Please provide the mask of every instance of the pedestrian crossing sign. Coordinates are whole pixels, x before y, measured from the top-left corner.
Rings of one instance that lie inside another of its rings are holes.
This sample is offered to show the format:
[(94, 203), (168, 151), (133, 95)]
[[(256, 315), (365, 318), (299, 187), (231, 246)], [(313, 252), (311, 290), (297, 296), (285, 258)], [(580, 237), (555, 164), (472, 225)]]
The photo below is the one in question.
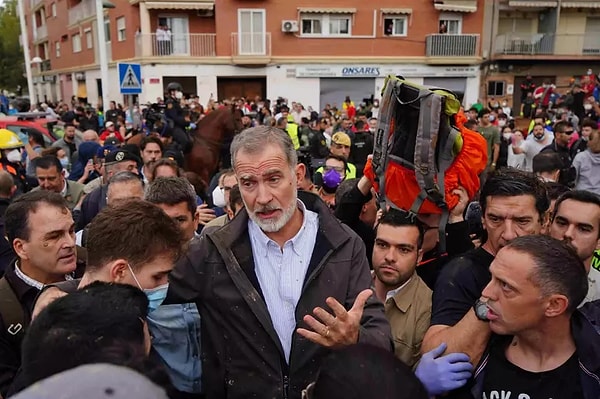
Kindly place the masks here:
[(142, 90), (141, 80), (141, 68), (140, 64), (120, 63), (118, 65), (119, 74), (119, 78), (120, 94), (141, 94)]

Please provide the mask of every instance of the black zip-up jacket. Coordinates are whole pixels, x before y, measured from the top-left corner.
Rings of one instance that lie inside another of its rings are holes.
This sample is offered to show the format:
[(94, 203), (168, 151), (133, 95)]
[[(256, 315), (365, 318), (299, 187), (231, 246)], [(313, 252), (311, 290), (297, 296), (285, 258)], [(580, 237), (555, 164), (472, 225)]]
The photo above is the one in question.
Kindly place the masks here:
[[(203, 366), (202, 385), (207, 399), (286, 398), (299, 399), (304, 388), (315, 379), (322, 359), (330, 350), (313, 343), (294, 333), (289, 364), (285, 360), (284, 352), (274, 327), (257, 278), (248, 228), (248, 213), (244, 210), (219, 230), (209, 232), (191, 246), (187, 254), (187, 261), (180, 261), (170, 276), (168, 303), (196, 302), (202, 318), (202, 354)], [(326, 297), (334, 297), (348, 309), (352, 307), (358, 294), (372, 285), (364, 245), (361, 239), (346, 226), (339, 222), (320, 198), (312, 194), (300, 192), (299, 197), (308, 209), (319, 213), (319, 227), (315, 245), (298, 304), (295, 312), (297, 327), (307, 327), (302, 319), (317, 306), (325, 306)], [(383, 306), (373, 295), (365, 304), (358, 341), (392, 350), (390, 328), (384, 314)]]

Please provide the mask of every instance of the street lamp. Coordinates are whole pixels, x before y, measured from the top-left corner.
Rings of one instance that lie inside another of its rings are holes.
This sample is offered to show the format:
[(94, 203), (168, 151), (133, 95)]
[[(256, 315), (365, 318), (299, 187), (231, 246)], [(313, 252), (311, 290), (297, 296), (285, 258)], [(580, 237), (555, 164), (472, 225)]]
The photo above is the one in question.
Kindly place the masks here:
[(18, 10), (20, 23), (21, 37), (24, 55), (24, 61), (25, 65), (28, 88), (28, 92), (30, 101), (32, 103), (32, 98), (34, 90), (33, 79), (32, 73), (31, 66), (32, 61), (30, 57), (29, 46), (28, 33), (25, 18), (25, 12), (23, 2), (23, 0), (18, 0)]
[(101, 77), (102, 101), (104, 114), (109, 108), (108, 78), (108, 63), (105, 39), (106, 35), (104, 21), (104, 15), (103, 8), (115, 8), (115, 5), (105, 0), (95, 0), (96, 12), (97, 34), (98, 41), (99, 58)]

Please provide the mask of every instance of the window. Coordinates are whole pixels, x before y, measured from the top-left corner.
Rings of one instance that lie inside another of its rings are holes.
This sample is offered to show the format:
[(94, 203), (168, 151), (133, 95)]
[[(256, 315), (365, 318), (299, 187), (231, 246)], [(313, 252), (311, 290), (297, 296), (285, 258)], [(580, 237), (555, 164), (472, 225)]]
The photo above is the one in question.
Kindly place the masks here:
[(93, 47), (93, 35), (91, 29), (87, 29), (85, 32), (86, 46), (87, 49), (92, 49)]
[(119, 42), (127, 40), (126, 39), (126, 38), (125, 17), (120, 17), (116, 19), (117, 27), (117, 37)]
[(488, 81), (488, 86), (487, 95), (490, 96), (502, 96), (504, 95), (505, 87), (505, 82), (503, 81)]
[(302, 34), (310, 35), (311, 34), (317, 35), (321, 35), (322, 33), (321, 19), (317, 19), (305, 18), (307, 19), (302, 19)]
[(248, 55), (264, 55), (267, 53), (266, 28), (266, 11), (262, 9), (238, 9), (238, 50), (239, 54)]
[(347, 15), (341, 15), (337, 14), (333, 15), (327, 14), (310, 14), (301, 16), (302, 36), (351, 36), (351, 16)]
[(76, 53), (81, 52), (81, 39), (80, 34), (74, 34), (72, 37), (72, 47), (73, 53)]
[(110, 24), (110, 20), (107, 18), (106, 17), (104, 22), (105, 24), (105, 41), (108, 42), (106, 43), (111, 42)]
[(56, 58), (60, 58), (61, 52), (61, 48), (60, 43), (61, 42), (57, 41), (55, 43), (55, 50)]
[(56, 16), (57, 18), (57, 10), (56, 3), (52, 3), (51, 6), (51, 16), (55, 18)]
[(458, 14), (448, 13), (441, 13), (439, 19), (439, 34), (461, 34), (462, 30), (462, 16)]
[(329, 34), (334, 35), (348, 35), (350, 32), (350, 18), (346, 17), (330, 17), (329, 26)]
[(384, 34), (388, 36), (407, 36), (407, 29), (408, 25), (406, 16), (398, 16), (394, 17), (384, 17)]

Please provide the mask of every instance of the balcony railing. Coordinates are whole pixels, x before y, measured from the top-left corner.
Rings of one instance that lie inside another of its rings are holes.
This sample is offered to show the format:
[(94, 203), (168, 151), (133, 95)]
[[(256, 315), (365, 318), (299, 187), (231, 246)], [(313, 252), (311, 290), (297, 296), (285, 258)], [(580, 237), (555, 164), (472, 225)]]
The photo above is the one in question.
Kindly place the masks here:
[(156, 34), (138, 34), (136, 37), (136, 56), (141, 57), (172, 56), (210, 57), (216, 55), (216, 34), (172, 34), (170, 40), (158, 40)]
[(51, 65), (51, 60), (45, 60), (40, 64), (40, 68), (41, 72), (46, 72), (52, 70)]
[(82, 0), (80, 3), (73, 7), (68, 10), (68, 21), (69, 25), (73, 25), (86, 18), (96, 15), (96, 6), (94, 0)]
[(472, 57), (478, 55), (479, 39), (479, 34), (431, 34), (426, 37), (426, 57)]
[(589, 55), (600, 55), (600, 36), (593, 34), (525, 34), (511, 33), (497, 36), (495, 48), (496, 54), (503, 55), (530, 55), (534, 56), (541, 55), (560, 55), (564, 56)]
[(251, 57), (255, 56), (264, 57), (269, 57), (271, 54), (271, 32), (247, 33), (237, 33), (235, 31), (232, 35), (232, 57)]
[(48, 36), (47, 29), (47, 25), (45, 24), (36, 28), (35, 38), (33, 39), (37, 40), (41, 40), (47, 37)]

